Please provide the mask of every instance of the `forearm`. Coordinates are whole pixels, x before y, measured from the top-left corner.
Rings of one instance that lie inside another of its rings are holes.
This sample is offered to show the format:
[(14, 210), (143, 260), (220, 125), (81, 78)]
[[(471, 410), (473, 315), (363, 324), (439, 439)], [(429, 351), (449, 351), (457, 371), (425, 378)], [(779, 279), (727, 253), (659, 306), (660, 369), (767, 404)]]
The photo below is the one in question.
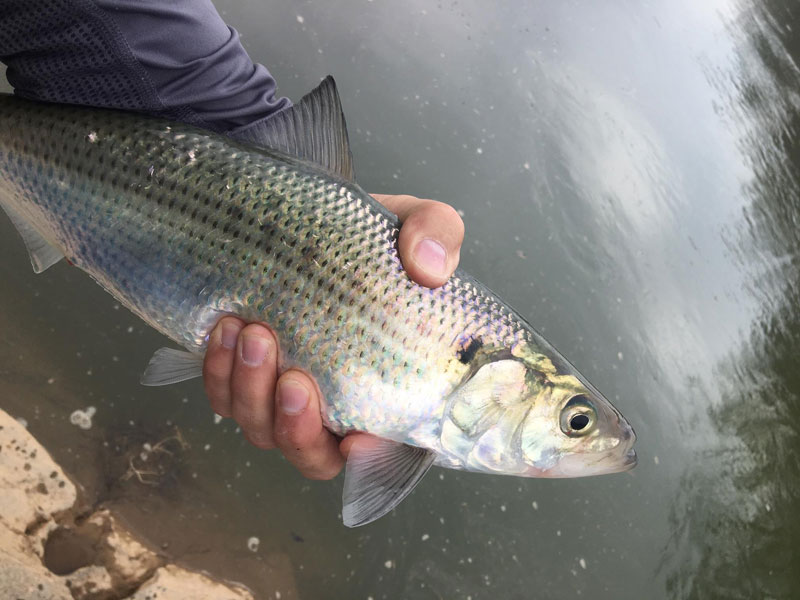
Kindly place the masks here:
[(290, 105), (288, 99), (275, 97), (275, 81), (265, 67), (253, 63), (242, 46), (237, 33), (223, 22), (209, 0), (60, 0), (22, 0), (4, 4), (0, 11), (0, 59), (8, 65), (7, 77), (18, 95), (40, 100), (136, 110), (187, 122), (219, 132), (227, 133), (264, 119)]

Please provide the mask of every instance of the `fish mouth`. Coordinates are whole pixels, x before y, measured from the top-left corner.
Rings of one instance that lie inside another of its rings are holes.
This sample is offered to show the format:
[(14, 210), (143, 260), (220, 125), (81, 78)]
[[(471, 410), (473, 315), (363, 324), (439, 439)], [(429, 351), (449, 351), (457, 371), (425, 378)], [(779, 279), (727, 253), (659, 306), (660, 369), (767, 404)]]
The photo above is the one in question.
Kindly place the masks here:
[(623, 451), (610, 452), (593, 457), (579, 454), (570, 455), (562, 457), (556, 465), (544, 471), (539, 471), (535, 476), (547, 478), (569, 478), (628, 472), (637, 465), (638, 459), (631, 440)]
[(638, 463), (638, 459), (634, 448), (631, 447), (626, 453), (624, 457), (624, 462), (622, 463), (622, 467), (618, 472), (625, 472), (630, 470), (634, 468)]

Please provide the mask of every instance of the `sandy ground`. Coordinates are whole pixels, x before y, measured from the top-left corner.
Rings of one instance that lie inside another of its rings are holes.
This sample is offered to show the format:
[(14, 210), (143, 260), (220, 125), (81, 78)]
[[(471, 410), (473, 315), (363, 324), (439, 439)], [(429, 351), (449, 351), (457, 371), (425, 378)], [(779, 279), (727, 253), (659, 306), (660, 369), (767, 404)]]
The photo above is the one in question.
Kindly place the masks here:
[[(89, 506), (81, 491), (44, 448), (27, 430), (24, 425), (0, 409), (0, 497), (4, 498), (0, 512), (0, 598), (103, 600), (143, 599), (253, 600), (256, 596), (242, 585), (224, 583), (196, 570), (174, 564), (166, 547), (157, 548), (128, 529), (112, 510), (99, 506)], [(285, 598), (297, 597), (295, 593), (288, 593)], [(169, 440), (173, 444), (179, 444), (181, 440)]]

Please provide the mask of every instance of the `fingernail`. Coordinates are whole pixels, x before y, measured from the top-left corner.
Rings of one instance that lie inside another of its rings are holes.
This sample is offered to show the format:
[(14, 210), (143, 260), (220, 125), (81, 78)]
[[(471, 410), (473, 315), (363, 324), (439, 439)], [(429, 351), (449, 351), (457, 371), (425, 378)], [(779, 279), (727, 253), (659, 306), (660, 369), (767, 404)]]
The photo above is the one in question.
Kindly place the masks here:
[(242, 358), (245, 363), (251, 366), (260, 366), (266, 357), (268, 348), (268, 341), (264, 338), (258, 336), (248, 335), (244, 335), (242, 342)]
[(444, 247), (436, 241), (431, 239), (423, 239), (416, 247), (414, 252), (415, 260), (427, 271), (432, 274), (442, 275), (446, 273), (446, 260), (447, 256)]
[(277, 392), (279, 404), (283, 412), (289, 415), (296, 415), (302, 412), (306, 408), (309, 398), (308, 390), (303, 385), (296, 381), (291, 379), (280, 382)]
[(239, 332), (239, 328), (233, 323), (224, 323), (222, 328), (221, 341), (223, 347), (230, 349), (235, 348)]

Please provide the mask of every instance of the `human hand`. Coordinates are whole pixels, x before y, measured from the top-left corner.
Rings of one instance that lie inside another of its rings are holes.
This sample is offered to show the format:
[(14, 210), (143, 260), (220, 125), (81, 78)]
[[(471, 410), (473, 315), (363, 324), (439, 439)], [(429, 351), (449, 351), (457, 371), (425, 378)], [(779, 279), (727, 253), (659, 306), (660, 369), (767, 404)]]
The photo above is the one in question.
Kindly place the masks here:
[[(278, 448), (291, 463), (305, 476), (312, 479), (329, 479), (335, 477), (343, 466), (345, 454), (358, 434), (348, 435), (341, 443), (341, 451), (337, 438), (323, 427), (320, 411), (320, 390), (313, 378), (301, 369), (293, 368), (278, 375), (278, 344), (275, 335), (266, 325), (256, 323), (246, 324), (236, 317), (224, 317), (210, 334), (203, 370), (204, 384), (213, 410), (221, 416), (234, 418), (250, 442), (262, 449)], [(463, 222), (454, 209), (447, 204), (404, 195), (375, 195), (376, 199), (399, 216), (402, 223), (398, 243), (400, 258), (409, 277), (420, 284), (429, 287), (438, 287), (445, 283), (457, 266), (464, 233)]]

